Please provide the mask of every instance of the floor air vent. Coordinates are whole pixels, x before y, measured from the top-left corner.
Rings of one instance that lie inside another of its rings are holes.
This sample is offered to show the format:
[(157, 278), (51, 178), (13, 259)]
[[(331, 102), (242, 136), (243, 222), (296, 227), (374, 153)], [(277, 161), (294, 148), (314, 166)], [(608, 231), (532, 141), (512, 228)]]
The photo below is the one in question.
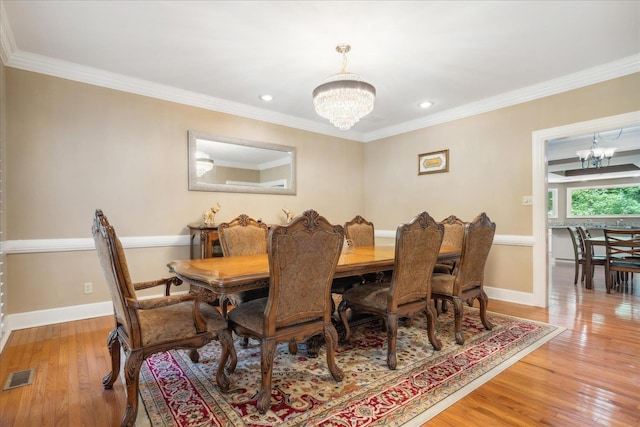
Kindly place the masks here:
[(33, 368), (27, 370), (10, 373), (7, 382), (6, 382), (3, 390), (11, 389), (25, 385), (31, 384), (33, 378), (34, 372)]

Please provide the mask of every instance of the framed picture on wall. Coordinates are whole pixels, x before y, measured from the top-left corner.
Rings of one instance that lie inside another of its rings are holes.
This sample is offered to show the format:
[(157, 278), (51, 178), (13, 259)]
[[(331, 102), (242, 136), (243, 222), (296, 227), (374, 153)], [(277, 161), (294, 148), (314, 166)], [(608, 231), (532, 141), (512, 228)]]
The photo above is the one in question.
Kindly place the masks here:
[(418, 155), (418, 175), (446, 172), (449, 172), (449, 149), (421, 154)]

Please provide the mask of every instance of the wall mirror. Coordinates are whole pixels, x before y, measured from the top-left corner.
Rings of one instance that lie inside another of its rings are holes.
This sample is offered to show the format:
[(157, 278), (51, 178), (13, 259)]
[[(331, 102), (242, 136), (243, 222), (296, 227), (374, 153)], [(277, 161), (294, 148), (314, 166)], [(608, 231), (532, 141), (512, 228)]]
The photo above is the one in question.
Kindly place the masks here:
[(233, 192), (271, 194), (296, 194), (296, 149), (293, 147), (270, 143), (238, 139), (194, 131), (188, 131), (189, 178), (189, 190), (202, 191)]

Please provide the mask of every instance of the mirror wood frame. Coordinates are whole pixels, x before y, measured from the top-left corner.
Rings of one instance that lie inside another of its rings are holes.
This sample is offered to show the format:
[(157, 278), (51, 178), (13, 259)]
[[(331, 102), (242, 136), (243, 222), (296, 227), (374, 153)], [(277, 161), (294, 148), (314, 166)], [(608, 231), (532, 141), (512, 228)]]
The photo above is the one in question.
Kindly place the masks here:
[[(188, 168), (189, 190), (194, 191), (231, 192), (265, 194), (271, 194), (296, 195), (296, 147), (258, 141), (254, 141), (229, 137), (190, 130), (188, 132)], [(246, 185), (224, 184), (218, 184), (203, 182), (198, 179), (196, 167), (196, 152), (198, 151), (197, 140), (205, 140), (227, 144), (238, 145), (246, 147), (251, 147), (287, 153), (291, 156), (291, 168), (286, 187), (262, 187)]]

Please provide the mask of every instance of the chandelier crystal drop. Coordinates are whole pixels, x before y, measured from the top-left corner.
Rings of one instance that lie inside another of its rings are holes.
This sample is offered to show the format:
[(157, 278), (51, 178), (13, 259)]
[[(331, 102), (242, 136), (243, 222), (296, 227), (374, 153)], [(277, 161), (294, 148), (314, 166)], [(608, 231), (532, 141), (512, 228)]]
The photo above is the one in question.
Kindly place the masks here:
[(376, 90), (372, 85), (363, 80), (361, 76), (345, 71), (347, 62), (346, 53), (350, 51), (350, 45), (337, 45), (336, 50), (343, 55), (343, 67), (340, 73), (330, 76), (313, 91), (313, 103), (317, 114), (327, 119), (334, 125), (342, 130), (348, 130), (363, 117), (370, 113), (373, 109), (376, 97)]

